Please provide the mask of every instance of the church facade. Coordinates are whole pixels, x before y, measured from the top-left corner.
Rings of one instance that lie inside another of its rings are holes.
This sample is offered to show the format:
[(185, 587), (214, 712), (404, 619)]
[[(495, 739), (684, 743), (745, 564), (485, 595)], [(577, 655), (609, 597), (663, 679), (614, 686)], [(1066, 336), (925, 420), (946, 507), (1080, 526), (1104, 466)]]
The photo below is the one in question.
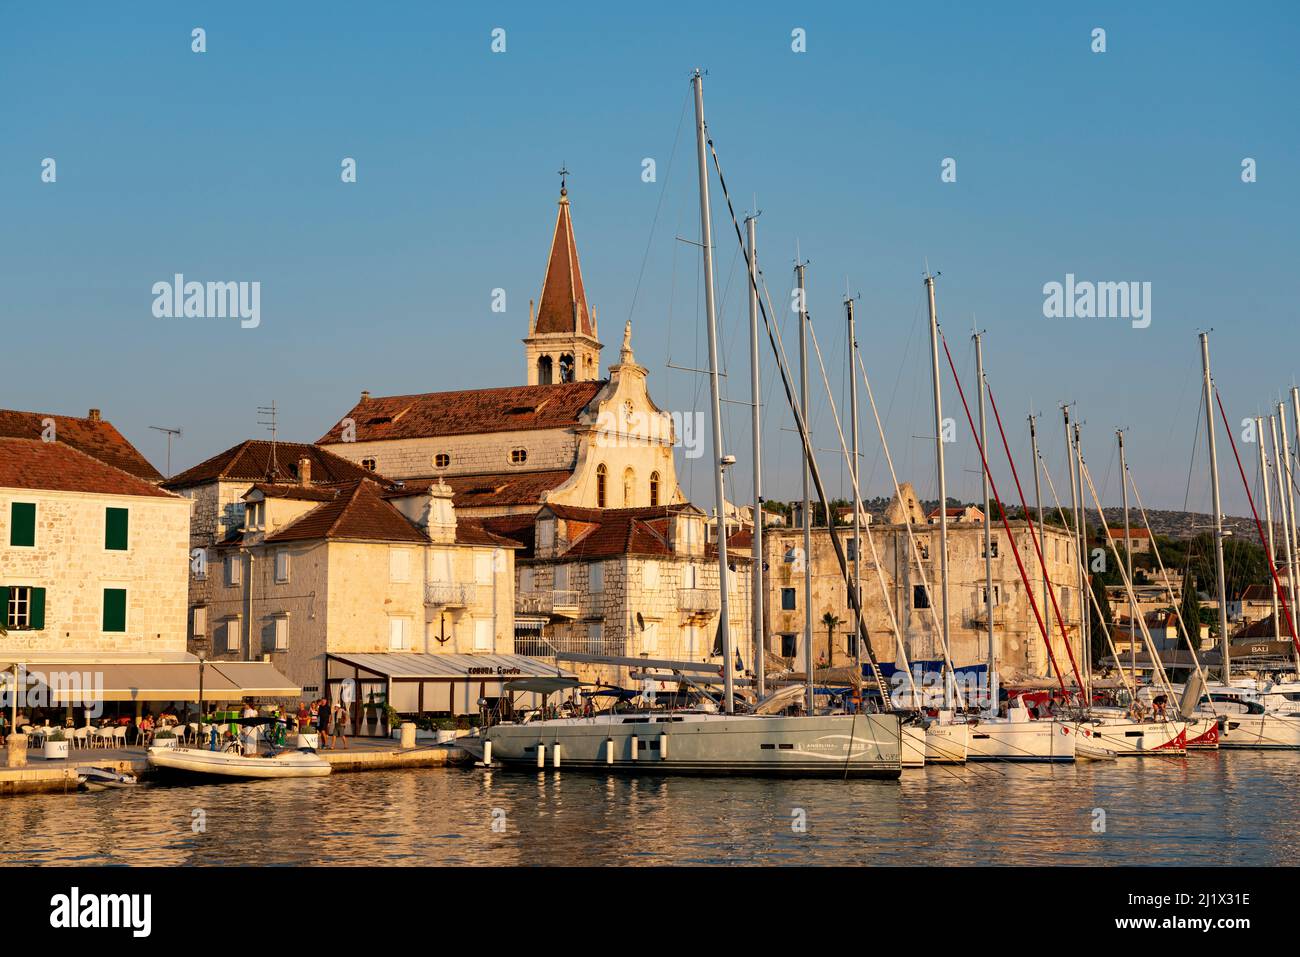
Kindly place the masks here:
[(453, 488), (458, 514), (478, 518), (535, 514), (543, 504), (590, 508), (652, 508), (686, 503), (677, 481), (673, 452), (677, 437), (672, 416), (654, 404), (647, 389), (647, 369), (636, 362), (631, 343), (631, 322), (626, 323), (617, 362), (600, 378), (601, 350), (594, 311), (588, 305), (579, 262), (567, 190), (562, 187), (542, 292), (536, 304), (530, 303), (528, 335), (523, 339), (527, 385), (398, 396), (374, 396), (367, 392), (316, 444), (388, 479), (416, 488), (441, 481)]

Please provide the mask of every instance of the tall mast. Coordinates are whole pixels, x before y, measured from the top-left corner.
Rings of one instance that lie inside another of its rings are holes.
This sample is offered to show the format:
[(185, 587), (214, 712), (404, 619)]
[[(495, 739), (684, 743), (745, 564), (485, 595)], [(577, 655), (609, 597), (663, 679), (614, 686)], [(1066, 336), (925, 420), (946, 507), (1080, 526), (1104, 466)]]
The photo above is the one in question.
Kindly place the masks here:
[(1297, 566), (1296, 550), (1300, 547), (1300, 538), (1297, 534), (1295, 511), (1295, 500), (1293, 494), (1293, 473), (1290, 460), (1290, 449), (1287, 431), (1287, 419), (1285, 403), (1278, 402), (1278, 419), (1281, 444), (1279, 456), (1282, 468), (1280, 480), (1282, 484), (1280, 495), (1280, 502), (1283, 512), (1283, 523), (1289, 537), (1288, 586), (1288, 600), (1292, 601), (1296, 591), (1295, 587)]
[(758, 328), (758, 312), (755, 213), (745, 219), (746, 226), (750, 277), (749, 294), (753, 473), (753, 506), (752, 561), (753, 593), (752, 603), (753, 649), (757, 690), (760, 698), (766, 695), (764, 622), (763, 604), (765, 595), (762, 545), (763, 531), (763, 506), (761, 474), (760, 367)]
[[(1039, 552), (1046, 556), (1045, 537), (1045, 518), (1041, 495), (1039, 454), (1036, 433), (1036, 417), (1032, 413), (1028, 417), (1034, 466), (1034, 478), (1035, 498), (1038, 518)], [(1049, 602), (1049, 577), (1044, 567), (1042, 587), (1044, 612), (1043, 617), (1045, 639), (1050, 649), (1050, 634), (1051, 616), (1045, 613)], [(1026, 515), (1027, 523), (1030, 518)]]
[[(859, 602), (854, 604), (854, 636), (859, 634), (860, 599), (862, 594), (860, 571), (861, 537), (861, 510), (860, 506), (858, 408), (857, 379), (854, 367), (857, 344), (856, 340), (853, 299), (846, 293), (845, 304), (848, 329), (849, 355), (851, 452), (851, 473), (854, 490), (853, 505), (854, 554), (853, 559), (853, 586), (859, 598)], [(861, 642), (855, 639), (855, 674), (860, 677), (862, 653)]]
[(720, 602), (719, 624), (723, 659), (724, 698), (725, 712), (734, 713), (733, 666), (729, 616), (729, 589), (725, 506), (723, 482), (723, 453), (713, 269), (711, 223), (706, 155), (707, 136), (703, 110), (702, 77), (698, 68), (692, 78), (695, 102), (699, 190), (707, 328), (712, 416), (712, 442), (715, 495)]
[[(1269, 421), (1273, 455), (1273, 462), (1277, 485), (1282, 544), (1286, 562), (1281, 566), (1287, 573), (1290, 582), (1290, 572), (1293, 562), (1295, 544), (1292, 539), (1288, 517), (1288, 504), (1286, 496), (1287, 487), (1282, 452), (1278, 432), (1276, 415), (1269, 415)], [(1289, 602), (1295, 593), (1294, 586), (1289, 584), (1287, 595)], [(1281, 622), (1278, 621), (1278, 634), (1281, 635)], [(1275, 566), (1279, 562), (1275, 554)]]
[[(1300, 576), (1300, 555), (1296, 555), (1300, 547), (1300, 535), (1297, 530), (1296, 500), (1294, 493), (1295, 484), (1291, 475), (1291, 464), (1288, 452), (1287, 469), (1289, 478), (1287, 492), (1288, 508), (1290, 515), (1290, 529), (1293, 548), (1291, 555), (1291, 565), (1288, 576), (1288, 601), (1294, 608), (1297, 589), (1297, 580)], [(1291, 392), (1294, 414), (1293, 421), (1295, 428), (1297, 451), (1300, 451), (1300, 389), (1292, 387)]]
[[(1072, 435), (1068, 404), (1061, 405), (1067, 449), (1067, 465), (1071, 498), (1071, 510), (1074, 523), (1073, 532), (1067, 525), (1066, 532), (1070, 535), (1076, 559), (1074, 570), (1077, 584), (1082, 598), (1082, 569), (1085, 559), (1079, 545), (1078, 532), (1079, 509), (1082, 492), (1075, 446)], [(1061, 638), (1067, 646), (1070, 642), (1070, 637), (1068, 631)], [(1044, 566), (1044, 577), (1047, 578), (1047, 570)], [(1069, 628), (1062, 622), (1062, 628)]]
[(1222, 517), (1213, 408), (1213, 388), (1210, 367), (1208, 333), (1203, 332), (1199, 334), (1202, 355), (1204, 400), (1208, 427), (1207, 434), (1212, 480), (1212, 495), (1214, 514), (1214, 538), (1219, 618), (1222, 653), (1222, 679), (1225, 685), (1230, 685), (1231, 665), (1226, 603), (1226, 579), (1224, 563)]
[[(1081, 639), (1080, 643), (1081, 679), (1084, 684), (1082, 691), (1086, 702), (1091, 703), (1091, 617), (1089, 613), (1089, 603), (1085, 595), (1089, 593), (1091, 587), (1086, 559), (1087, 553), (1087, 532), (1086, 503), (1083, 496), (1084, 461), (1081, 444), (1080, 422), (1074, 422), (1074, 442), (1079, 480), (1079, 498), (1082, 506), (1079, 513), (1079, 528), (1078, 532), (1079, 552), (1080, 613), (1081, 617), (1080, 628)], [(1102, 520), (1104, 525), (1104, 514)]]
[(1271, 596), (1272, 618), (1278, 638), (1281, 634), (1281, 624), (1276, 577), (1277, 556), (1273, 518), (1269, 471), (1265, 450), (1265, 435), (1262, 417), (1255, 417), (1260, 476), (1263, 490), (1265, 510), (1265, 520), (1267, 531), (1267, 545), (1274, 572), (1270, 577), (1269, 583)]
[[(806, 713), (812, 715), (814, 708), (814, 677), (812, 587), (812, 558), (811, 535), (812, 520), (810, 504), (808, 455), (804, 455), (802, 466), (802, 521), (804, 549), (804, 590), (805, 632), (804, 651), (806, 682)], [(800, 411), (807, 430), (810, 407), (808, 371), (807, 334), (808, 319), (806, 305), (805, 278), (805, 263), (797, 262), (796, 267), (799, 308), (800, 386), (801, 390)], [(831, 518), (827, 507), (828, 535)]]
[[(932, 358), (932, 378), (937, 480), (938, 486), (940, 525), (940, 557), (941, 625), (943, 646), (946, 650), (951, 647), (949, 640), (949, 584), (947, 538), (947, 502), (943, 442), (943, 431), (937, 321), (933, 276), (926, 274), (925, 283), (927, 288)], [(945, 706), (951, 708), (951, 694), (949, 681), (945, 681)], [(955, 680), (955, 675), (948, 676)]]
[[(988, 633), (987, 681), (989, 692), (988, 707), (991, 712), (996, 712), (997, 702), (992, 699), (996, 669), (996, 654), (994, 634), (994, 600), (992, 578), (991, 517), (990, 512), (988, 474), (981, 468), (982, 490), (982, 505), (984, 516), (984, 544), (986, 595), (985, 599)], [(984, 372), (982, 354), (982, 332), (973, 334), (975, 345), (976, 372), (978, 388), (978, 410), (981, 447), (988, 449), (986, 422)]]
[[(1117, 428), (1115, 435), (1117, 439), (1124, 514), (1125, 550), (1125, 563), (1129, 581), (1133, 581), (1132, 544), (1131, 540), (1127, 472), (1123, 431)], [(1130, 648), (1130, 671), (1136, 688), (1136, 645), (1137, 609), (1133, 591), (1129, 588)]]

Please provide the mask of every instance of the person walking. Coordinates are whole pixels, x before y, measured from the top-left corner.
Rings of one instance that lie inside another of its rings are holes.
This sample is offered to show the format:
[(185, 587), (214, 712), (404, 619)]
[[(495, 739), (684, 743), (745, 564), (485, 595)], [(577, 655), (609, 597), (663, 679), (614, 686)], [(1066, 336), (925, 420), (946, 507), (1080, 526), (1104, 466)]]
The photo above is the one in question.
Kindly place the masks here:
[(321, 698), (315, 705), (315, 721), (321, 741), (323, 747), (332, 747), (331, 720), (331, 708), (327, 698)]
[(341, 704), (334, 708), (333, 714), (334, 722), (334, 727), (333, 731), (335, 739), (342, 739), (342, 749), (348, 749), (346, 734), (349, 723), (349, 716), (346, 708)]

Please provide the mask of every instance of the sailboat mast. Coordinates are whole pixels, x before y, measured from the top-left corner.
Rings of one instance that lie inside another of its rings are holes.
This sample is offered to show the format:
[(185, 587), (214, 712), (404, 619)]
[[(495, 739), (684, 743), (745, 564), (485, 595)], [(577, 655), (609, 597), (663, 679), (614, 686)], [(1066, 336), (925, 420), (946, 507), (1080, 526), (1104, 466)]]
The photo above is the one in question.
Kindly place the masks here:
[(745, 219), (746, 227), (750, 278), (749, 299), (751, 382), (753, 477), (753, 498), (752, 567), (753, 588), (752, 607), (754, 671), (759, 698), (766, 695), (764, 621), (764, 597), (765, 593), (762, 543), (763, 535), (763, 504), (761, 474), (760, 363), (758, 329), (758, 312), (755, 213)]
[[(1081, 442), (1081, 424), (1076, 420), (1074, 427), (1074, 440), (1075, 452), (1078, 463), (1079, 485), (1079, 498), (1082, 506), (1079, 513), (1079, 555), (1080, 611), (1081, 615), (1080, 632), (1081, 638), (1080, 645), (1081, 677), (1085, 701), (1091, 703), (1090, 691), (1091, 685), (1091, 617), (1089, 613), (1089, 603), (1085, 597), (1091, 588), (1087, 563), (1087, 528), (1086, 505), (1083, 494), (1083, 474), (1084, 460)], [(1104, 515), (1101, 516), (1105, 528)]]
[[(1296, 503), (1294, 492), (1294, 481), (1289, 453), (1287, 450), (1286, 470), (1288, 478), (1286, 493), (1290, 518), (1290, 531), (1293, 548), (1291, 554), (1291, 565), (1288, 571), (1288, 601), (1294, 604), (1295, 600), (1297, 579), (1300, 578), (1300, 556), (1295, 551), (1300, 548), (1300, 535), (1297, 530)], [(1296, 432), (1297, 450), (1300, 451), (1300, 390), (1293, 387), (1291, 391), (1294, 411), (1294, 423)], [(1283, 417), (1284, 451), (1288, 447), (1285, 438), (1285, 417)]]
[[(853, 603), (855, 636), (859, 634), (860, 602), (862, 593), (860, 571), (861, 539), (861, 489), (859, 483), (859, 444), (857, 379), (854, 366), (857, 347), (853, 299), (846, 294), (845, 304), (848, 327), (850, 398), (851, 460), (850, 470), (855, 493), (853, 500), (853, 528), (854, 542), (853, 569), (854, 589), (859, 598), (859, 603)], [(861, 641), (855, 639), (855, 674), (860, 677), (862, 661)]]
[[(1132, 549), (1128, 492), (1127, 471), (1123, 431), (1117, 428), (1116, 433), (1118, 449), (1124, 516), (1125, 550), (1125, 561), (1128, 578), (1131, 582), (1133, 578)], [(1136, 687), (1136, 626), (1137, 608), (1132, 590), (1129, 590), (1129, 612), (1130, 626), (1130, 671)]]
[[(933, 276), (927, 275), (924, 282), (927, 288), (932, 359), (932, 375), (936, 462), (938, 486), (940, 526), (940, 559), (941, 625), (943, 646), (946, 650), (951, 647), (949, 640), (949, 588), (947, 530), (947, 503), (943, 440), (943, 422), (942, 413), (937, 319)], [(945, 706), (951, 708), (951, 691), (949, 682), (945, 681)]]
[(719, 623), (723, 661), (724, 703), (726, 714), (734, 713), (733, 666), (729, 614), (729, 588), (725, 505), (723, 481), (723, 451), (718, 360), (711, 225), (706, 154), (707, 137), (703, 110), (702, 75), (697, 68), (692, 79), (695, 103), (699, 190), (709, 361), (714, 485), (717, 522), (717, 546), (720, 600)]
[[(1032, 413), (1028, 417), (1034, 468), (1034, 481), (1035, 497), (1038, 519), (1039, 552), (1046, 556), (1045, 537), (1045, 517), (1041, 494), (1040, 463), (1036, 432), (1036, 417)], [(1049, 604), (1049, 577), (1044, 567), (1042, 578), (1043, 607), (1045, 611)], [(1050, 649), (1050, 638), (1051, 616), (1044, 613), (1043, 617), (1044, 635), (1045, 639)], [(1026, 515), (1027, 523), (1030, 517)]]
[[(1282, 567), (1287, 572), (1289, 584), (1287, 595), (1288, 601), (1292, 601), (1295, 594), (1294, 579), (1290, 576), (1293, 567), (1295, 543), (1292, 538), (1288, 518), (1287, 486), (1280, 441), (1279, 441), (1276, 415), (1269, 415), (1269, 421), (1273, 455), (1273, 462), (1277, 486), (1282, 545), (1285, 553), (1285, 563)], [(1281, 635), (1280, 619), (1277, 634)]]
[[(988, 633), (987, 681), (989, 698), (987, 704), (990, 711), (996, 711), (997, 702), (992, 698), (996, 671), (996, 655), (994, 633), (994, 600), (992, 578), (992, 540), (988, 474), (981, 468), (982, 492), (982, 505), (984, 516), (984, 548), (986, 588), (985, 599)], [(982, 352), (982, 333), (974, 333), (976, 373), (978, 388), (978, 411), (981, 447), (988, 448), (985, 402), (985, 385)]]
[(1275, 579), (1277, 563), (1277, 553), (1275, 543), (1275, 532), (1272, 509), (1272, 499), (1268, 466), (1265, 450), (1265, 436), (1262, 416), (1255, 418), (1260, 475), (1263, 489), (1267, 535), (1267, 543), (1270, 559), (1274, 567), (1274, 574), (1270, 576), (1270, 589), (1273, 626), (1279, 638), (1281, 634), (1277, 583)]
[[(1077, 454), (1072, 435), (1068, 404), (1061, 404), (1067, 448), (1067, 465), (1071, 497), (1071, 509), (1074, 528), (1072, 532), (1067, 526), (1066, 531), (1071, 534), (1076, 558), (1074, 570), (1077, 584), (1082, 597), (1082, 569), (1085, 558), (1080, 546), (1078, 534), (1079, 526), (1079, 510), (1082, 493), (1082, 483), (1079, 475)], [(1070, 642), (1070, 637), (1068, 631), (1061, 638), (1067, 646)], [(1044, 567), (1044, 578), (1048, 578), (1046, 566)], [(1063, 622), (1062, 627), (1067, 627)]]
[[(804, 659), (806, 679), (806, 713), (812, 715), (814, 708), (814, 677), (812, 589), (812, 552), (811, 537), (812, 519), (810, 503), (808, 455), (802, 463), (802, 518), (804, 561), (804, 600), (805, 624)], [(806, 429), (810, 429), (810, 410), (807, 341), (808, 316), (806, 307), (805, 264), (799, 261), (796, 265), (799, 313), (800, 397), (800, 410)], [(828, 534), (831, 519), (828, 506), (827, 511)]]
[(1225, 685), (1230, 685), (1231, 665), (1226, 603), (1226, 579), (1224, 563), (1222, 516), (1213, 409), (1213, 392), (1208, 341), (1208, 333), (1199, 333), (1202, 354), (1204, 399), (1207, 422), (1207, 436), (1212, 478), (1212, 495), (1214, 514), (1214, 539), (1219, 619), (1221, 634), (1222, 660), (1222, 680)]

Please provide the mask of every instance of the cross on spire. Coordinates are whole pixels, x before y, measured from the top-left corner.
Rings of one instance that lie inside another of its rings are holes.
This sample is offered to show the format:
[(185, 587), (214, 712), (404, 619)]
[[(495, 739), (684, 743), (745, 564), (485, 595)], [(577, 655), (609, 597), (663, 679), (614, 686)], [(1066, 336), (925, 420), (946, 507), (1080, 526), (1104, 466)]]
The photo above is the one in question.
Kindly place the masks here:
[(562, 177), (561, 188), (561, 196), (567, 195), (567, 176), (569, 173), (565, 164), (562, 163), (561, 168), (556, 172)]

